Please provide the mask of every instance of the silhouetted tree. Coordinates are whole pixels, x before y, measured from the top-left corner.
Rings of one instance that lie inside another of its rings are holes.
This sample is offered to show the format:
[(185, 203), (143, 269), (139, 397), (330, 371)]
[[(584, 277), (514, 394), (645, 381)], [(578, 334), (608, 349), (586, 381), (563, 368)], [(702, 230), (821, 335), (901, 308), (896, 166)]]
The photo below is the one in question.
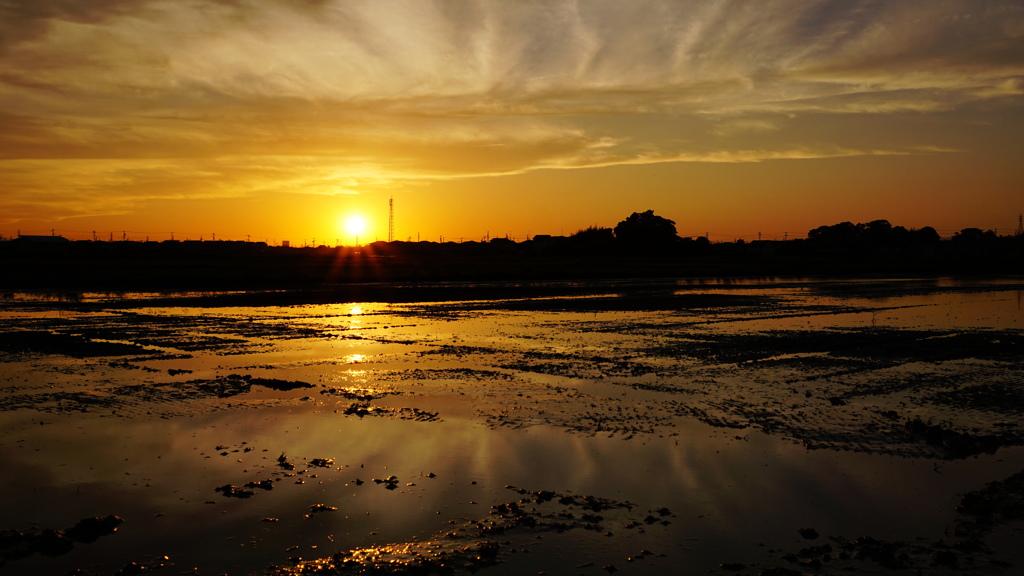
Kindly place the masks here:
[(910, 232), (914, 240), (924, 243), (929, 243), (938, 242), (941, 238), (937, 231), (932, 226), (926, 226), (920, 229), (912, 229)]
[(952, 240), (961, 243), (977, 243), (985, 241), (993, 241), (999, 238), (993, 230), (982, 231), (980, 228), (965, 228), (953, 235)]
[(935, 242), (939, 240), (939, 234), (931, 227), (926, 227), (919, 230), (908, 230), (902, 226), (893, 226), (886, 220), (876, 220), (871, 222), (854, 224), (848, 221), (829, 226), (821, 226), (808, 232), (808, 239), (821, 243), (850, 246), (856, 244), (862, 247), (904, 245), (912, 242), (921, 243)]
[(572, 234), (569, 238), (570, 245), (576, 250), (585, 253), (596, 253), (608, 251), (613, 248), (615, 241), (613, 229), (605, 227), (591, 226), (585, 229), (582, 229)]
[(820, 226), (807, 232), (809, 240), (833, 243), (847, 243), (856, 240), (860, 234), (860, 227), (848, 221), (829, 226)]
[(865, 224), (858, 224), (858, 228), (860, 232), (860, 236), (865, 239), (875, 241), (879, 241), (883, 242), (888, 240), (893, 230), (892, 225), (886, 220), (876, 220)]
[(903, 226), (893, 226), (888, 235), (888, 240), (893, 243), (901, 244), (905, 244), (912, 240), (911, 232)]
[(634, 212), (627, 218), (616, 225), (614, 229), (614, 236), (624, 243), (638, 246), (661, 247), (673, 244), (679, 241), (674, 221), (655, 215), (651, 209), (641, 213)]
[(587, 228), (579, 230), (571, 235), (571, 238), (587, 243), (605, 243), (614, 240), (614, 232), (612, 228), (592, 226)]
[(678, 241), (676, 250), (679, 254), (687, 256), (699, 256), (708, 254), (710, 251), (710, 241), (706, 238), (702, 236), (696, 238), (688, 237), (681, 237)]

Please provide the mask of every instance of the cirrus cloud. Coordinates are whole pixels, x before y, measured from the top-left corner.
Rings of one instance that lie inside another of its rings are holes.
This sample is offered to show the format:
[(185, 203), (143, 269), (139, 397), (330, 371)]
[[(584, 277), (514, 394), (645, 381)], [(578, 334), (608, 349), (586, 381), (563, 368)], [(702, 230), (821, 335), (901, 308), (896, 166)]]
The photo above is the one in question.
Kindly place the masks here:
[[(861, 115), (891, 115), (897, 131), (901, 115), (952, 113), (978, 105), (1019, 107), (1024, 93), (1024, 7), (1019, 2), (962, 0), (897, 2), (800, 0), (679, 2), (665, 0), (544, 3), (495, 1), (389, 0), (370, 2), (257, 0), (94, 0), (0, 1), (0, 98), (5, 103), (0, 136), (0, 177), (5, 201), (75, 206), (68, 216), (105, 204), (109, 210), (183, 186), (198, 195), (246, 194), (246, 190), (348, 194), (404, 181), (652, 162), (735, 162), (887, 154), (913, 154), (952, 148), (922, 133), (918, 140), (892, 147), (887, 134), (853, 138)], [(794, 120), (810, 115), (826, 116), (845, 127), (830, 141), (808, 138)], [(78, 174), (55, 188), (39, 183), (64, 172)], [(89, 191), (102, 188), (117, 200), (98, 202)], [(283, 157), (302, 158), (289, 168)]]

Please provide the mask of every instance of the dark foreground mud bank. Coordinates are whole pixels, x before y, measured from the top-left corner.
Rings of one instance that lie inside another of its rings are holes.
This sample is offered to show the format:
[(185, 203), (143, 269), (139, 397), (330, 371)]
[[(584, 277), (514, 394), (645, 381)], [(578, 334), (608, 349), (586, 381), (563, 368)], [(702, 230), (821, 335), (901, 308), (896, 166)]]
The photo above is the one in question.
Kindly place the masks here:
[(0, 482), (9, 499), (0, 536), (0, 570), (13, 574), (336, 574), (521, 573), (1011, 574), (1024, 564), (1018, 549), (1024, 488), (1024, 326), (1018, 281), (896, 280), (813, 280), (589, 283), (475, 287), (434, 285), (419, 298), (351, 303), (294, 293), (9, 295), (0, 306), (0, 455), (12, 470)]

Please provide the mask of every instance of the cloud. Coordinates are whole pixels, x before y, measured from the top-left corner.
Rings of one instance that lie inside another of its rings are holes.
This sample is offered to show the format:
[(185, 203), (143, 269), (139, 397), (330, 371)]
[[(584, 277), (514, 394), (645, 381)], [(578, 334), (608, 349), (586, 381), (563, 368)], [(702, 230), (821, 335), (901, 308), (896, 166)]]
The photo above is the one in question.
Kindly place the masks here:
[[(844, 144), (845, 134), (857, 133), (859, 116), (952, 113), (982, 103), (1019, 108), (1024, 90), (1024, 6), (1013, 0), (909, 0), (900, 2), (803, 0), (675, 2), (668, 0), (561, 2), (386, 0), (371, 2), (256, 0), (0, 0), (0, 98), (6, 103), (0, 119), (0, 181), (5, 201), (47, 197), (37, 180), (57, 172), (62, 203), (79, 197), (76, 210), (119, 210), (125, 205), (95, 197), (91, 190), (102, 188), (129, 201), (184, 183), (198, 195), (238, 194), (266, 189), (323, 194), (352, 193), (397, 181), (653, 162), (745, 162), (779, 158), (818, 158), (839, 155), (916, 153), (940, 145), (923, 133), (916, 143), (893, 147), (880, 132), (875, 143)], [(806, 140), (790, 119), (808, 115), (832, 116), (841, 128), (832, 141)], [(346, 172), (371, 176), (336, 185)]]
[(41, 218), (53, 221), (83, 216), (103, 216), (128, 214), (153, 201), (235, 198), (263, 194), (276, 195), (294, 193), (329, 195), (350, 195), (366, 189), (387, 190), (398, 185), (398, 181), (386, 175), (385, 171), (371, 163), (360, 164), (350, 161), (340, 164), (325, 164), (320, 157), (263, 156), (256, 160), (251, 157), (227, 157), (215, 159), (112, 159), (9, 160), (2, 163), (4, 214), (0, 224), (31, 218)]

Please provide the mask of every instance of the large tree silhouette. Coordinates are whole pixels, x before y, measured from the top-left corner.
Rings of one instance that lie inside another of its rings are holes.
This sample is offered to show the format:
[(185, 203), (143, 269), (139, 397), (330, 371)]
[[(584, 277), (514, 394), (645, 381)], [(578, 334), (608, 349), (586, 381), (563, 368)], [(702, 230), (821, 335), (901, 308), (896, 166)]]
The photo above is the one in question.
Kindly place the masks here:
[(615, 237), (624, 243), (635, 246), (660, 247), (675, 244), (679, 240), (674, 221), (655, 215), (651, 209), (641, 213), (634, 212), (627, 218), (616, 225), (614, 229)]
[(808, 239), (819, 244), (844, 245), (895, 245), (913, 243), (933, 243), (939, 241), (939, 234), (931, 227), (908, 230), (902, 226), (892, 226), (888, 220), (876, 220), (866, 223), (854, 224), (848, 221), (829, 226), (822, 226), (808, 231)]

